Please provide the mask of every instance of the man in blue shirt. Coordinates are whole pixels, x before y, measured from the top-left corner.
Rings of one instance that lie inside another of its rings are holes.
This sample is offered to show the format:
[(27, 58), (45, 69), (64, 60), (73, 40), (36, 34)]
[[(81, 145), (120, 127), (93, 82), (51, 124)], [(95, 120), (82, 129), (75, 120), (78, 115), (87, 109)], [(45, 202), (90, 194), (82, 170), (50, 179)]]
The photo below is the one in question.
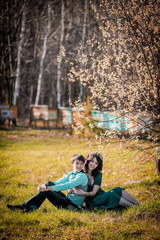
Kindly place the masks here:
[[(82, 155), (78, 154), (74, 154), (71, 159), (71, 162), (73, 166), (73, 171), (68, 173), (64, 177), (59, 180), (55, 182), (48, 181), (47, 183), (39, 185), (38, 187), (38, 191), (39, 193), (23, 203), (24, 204), (16, 205), (7, 205), (8, 208), (12, 210), (19, 209), (24, 211), (25, 212), (31, 211), (39, 208), (46, 198), (55, 206), (58, 208), (73, 209), (81, 209), (83, 203), (85, 198), (85, 196), (81, 196), (76, 194), (75, 195), (74, 188), (78, 188), (87, 191), (88, 182), (88, 178), (86, 174), (82, 171), (85, 160), (85, 159)], [(64, 193), (60, 192), (65, 190), (69, 190), (68, 191), (67, 197)]]

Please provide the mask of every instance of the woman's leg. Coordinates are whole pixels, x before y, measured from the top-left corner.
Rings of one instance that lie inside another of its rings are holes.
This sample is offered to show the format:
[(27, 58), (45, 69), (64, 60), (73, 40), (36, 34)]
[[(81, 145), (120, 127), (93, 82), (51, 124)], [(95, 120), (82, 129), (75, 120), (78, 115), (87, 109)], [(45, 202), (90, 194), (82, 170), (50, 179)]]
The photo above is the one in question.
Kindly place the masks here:
[(121, 198), (119, 202), (119, 205), (127, 207), (128, 206), (133, 206), (135, 204), (133, 204), (122, 197)]
[(135, 205), (137, 205), (135, 204), (139, 205), (138, 201), (134, 198), (127, 192), (124, 190), (122, 190), (122, 196), (121, 194), (122, 198), (123, 198)]

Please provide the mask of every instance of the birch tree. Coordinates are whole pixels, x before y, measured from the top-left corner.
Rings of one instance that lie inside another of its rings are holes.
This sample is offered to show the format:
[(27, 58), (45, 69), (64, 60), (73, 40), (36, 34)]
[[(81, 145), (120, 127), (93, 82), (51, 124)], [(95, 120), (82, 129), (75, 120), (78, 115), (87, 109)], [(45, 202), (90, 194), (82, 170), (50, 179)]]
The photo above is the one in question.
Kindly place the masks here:
[[(84, 11), (84, 16), (83, 27), (82, 36), (81, 51), (80, 56), (81, 54), (80, 68), (83, 68), (83, 57), (85, 44), (86, 32), (86, 27), (87, 15), (88, 9), (87, 4), (88, 6), (88, 0), (85, 0)], [(83, 101), (83, 83), (80, 82), (80, 97), (82, 103)]]
[(57, 105), (59, 110), (61, 107), (61, 87), (60, 83), (61, 79), (61, 66), (64, 50), (63, 46), (64, 32), (64, 0), (61, 0), (61, 30), (60, 43), (59, 54), (57, 58)]
[[(148, 136), (148, 140), (152, 139), (155, 143), (160, 137), (160, 132), (159, 130), (160, 122), (160, 56), (159, 52), (160, 46), (160, 5), (159, 1), (136, 1), (138, 0), (124, 1), (105, 0), (101, 1), (91, 1), (91, 6), (95, 14), (103, 39), (102, 41), (98, 41), (94, 35), (87, 43), (91, 46), (97, 49), (86, 59), (91, 63), (90, 68), (85, 63), (83, 70), (77, 67), (78, 65), (71, 70), (70, 80), (75, 82), (75, 75), (77, 80), (81, 79), (81, 82), (89, 86), (93, 108), (99, 110), (108, 111), (115, 115), (116, 118), (122, 119), (124, 116), (135, 119), (135, 125), (140, 123), (140, 128), (134, 128), (130, 134), (130, 138), (138, 139), (139, 136), (144, 134), (146, 127), (149, 131)], [(102, 143), (102, 139), (106, 140), (108, 136), (116, 137), (118, 133), (122, 138), (124, 133), (115, 131), (104, 130), (97, 138)], [(143, 115), (152, 119), (147, 123), (143, 120)], [(93, 126), (91, 124), (91, 131)]]
[(45, 55), (46, 57), (47, 45), (47, 41), (50, 33), (51, 23), (51, 9), (50, 2), (48, 2), (48, 22), (47, 27), (45, 33), (43, 45), (42, 51), (42, 55), (40, 63), (40, 68), (38, 80), (37, 91), (35, 102), (35, 105), (38, 105), (39, 103), (40, 94), (41, 90), (42, 80), (44, 65)]
[[(121, 111), (124, 113), (129, 113), (140, 112), (145, 114), (150, 113), (153, 117), (157, 117), (160, 113), (160, 89), (159, 52), (160, 44), (159, 37), (160, 15), (158, 11), (159, 7), (159, 3), (156, 1), (147, 1), (145, 5), (134, 0), (130, 2), (118, 0), (118, 2), (105, 0), (107, 1), (98, 1), (97, 5), (93, 2), (92, 7), (100, 26), (99, 28), (103, 37), (103, 42), (95, 42), (94, 39), (90, 40), (90, 45), (96, 45), (100, 55), (93, 54), (90, 60), (92, 63), (90, 69), (84, 68), (83, 71), (77, 68), (75, 70), (74, 75), (70, 75), (71, 79), (76, 74), (78, 80), (78, 76), (85, 85), (86, 82), (89, 86), (91, 93), (92, 100), (98, 104), (100, 108), (111, 111), (118, 112), (119, 106), (117, 109), (118, 103), (121, 107)], [(118, 39), (116, 35), (120, 36)]]
[(13, 105), (16, 105), (17, 104), (17, 100), (19, 95), (20, 83), (20, 78), (21, 62), (21, 54), (24, 40), (25, 32), (26, 15), (26, 0), (24, 0), (23, 6), (22, 9), (22, 22), (21, 27), (20, 40), (18, 46), (17, 61), (17, 65), (16, 78), (14, 91), (13, 98)]

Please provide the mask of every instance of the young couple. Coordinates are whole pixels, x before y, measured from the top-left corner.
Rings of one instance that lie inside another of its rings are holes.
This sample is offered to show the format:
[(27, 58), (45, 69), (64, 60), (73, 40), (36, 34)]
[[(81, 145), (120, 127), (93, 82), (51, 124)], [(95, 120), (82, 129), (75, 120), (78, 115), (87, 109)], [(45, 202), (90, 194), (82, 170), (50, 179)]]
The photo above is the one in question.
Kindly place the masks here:
[[(38, 194), (23, 203), (19, 205), (7, 205), (8, 209), (14, 210), (18, 209), (24, 211), (22, 212), (27, 212), (35, 210), (39, 208), (46, 198), (55, 206), (58, 208), (63, 208), (71, 210), (81, 210), (84, 201), (88, 209), (111, 209), (118, 206), (131, 206), (139, 203), (128, 193), (120, 187), (115, 188), (107, 192), (104, 191), (100, 188), (102, 179), (102, 174), (101, 172), (103, 164), (103, 158), (101, 154), (97, 152), (93, 152), (87, 155), (86, 161), (82, 155), (78, 154), (74, 154), (71, 159), (71, 163), (73, 166), (73, 171), (69, 173), (59, 180), (55, 182), (49, 181), (44, 184), (38, 185)], [(67, 190), (67, 196), (60, 191), (65, 191), (63, 190)]]

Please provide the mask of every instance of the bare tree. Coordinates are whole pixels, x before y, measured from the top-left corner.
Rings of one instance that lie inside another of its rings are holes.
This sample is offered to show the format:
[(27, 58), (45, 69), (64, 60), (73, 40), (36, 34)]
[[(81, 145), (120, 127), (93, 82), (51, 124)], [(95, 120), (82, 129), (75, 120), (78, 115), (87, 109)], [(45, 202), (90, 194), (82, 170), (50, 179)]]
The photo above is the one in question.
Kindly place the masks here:
[[(83, 29), (82, 36), (81, 51), (81, 59), (80, 66), (82, 69), (83, 65), (83, 56), (85, 44), (86, 33), (86, 29), (87, 13), (88, 9), (87, 4), (88, 6), (88, 0), (85, 0), (84, 13)], [(83, 83), (80, 82), (80, 97), (82, 103), (83, 101)]]
[[(60, 1), (58, 0), (48, 1), (37, 0), (33, 1), (29, 0), (24, 1), (22, 0), (2, 0), (0, 4), (0, 24), (2, 31), (0, 38), (0, 57), (1, 75), (2, 79), (0, 82), (0, 102), (13, 104), (13, 98), (18, 107), (19, 116), (24, 118), (29, 116), (30, 104), (44, 104), (56, 107), (57, 105), (62, 106), (69, 106), (69, 91), (74, 101), (80, 94), (80, 82), (69, 83), (68, 74), (73, 65), (77, 62), (79, 67), (83, 70), (87, 60), (88, 52), (94, 52), (95, 49), (90, 47), (87, 43), (88, 36), (95, 32), (97, 36), (101, 34), (99, 30), (97, 33), (98, 23), (90, 6), (88, 0), (81, 1), (75, 0)], [(49, 24), (49, 10), (47, 11), (48, 4), (51, 4), (51, 20), (50, 33), (47, 39), (47, 31)], [(83, 95), (84, 100), (87, 92), (87, 87), (82, 87)], [(82, 48), (78, 52), (79, 43), (81, 43)], [(80, 78), (83, 83), (83, 71)]]
[(51, 23), (51, 9), (50, 2), (48, 2), (48, 21), (47, 28), (45, 32), (45, 35), (43, 45), (42, 55), (40, 63), (40, 68), (38, 81), (37, 92), (36, 96), (35, 105), (38, 105), (40, 96), (40, 92), (41, 88), (42, 79), (44, 64), (44, 60), (46, 55), (47, 47), (47, 41), (50, 33)]
[(60, 110), (61, 104), (61, 89), (60, 85), (61, 75), (61, 64), (63, 56), (64, 49), (63, 47), (64, 31), (64, 0), (61, 0), (61, 33), (60, 42), (59, 55), (57, 61), (58, 61), (57, 66), (57, 105)]
[(18, 47), (17, 60), (17, 66), (16, 77), (14, 93), (13, 100), (13, 105), (16, 105), (17, 103), (17, 99), (19, 95), (20, 81), (20, 74), (21, 60), (22, 48), (24, 40), (26, 18), (26, 0), (24, 0), (24, 3), (22, 9), (22, 23), (21, 28), (20, 39)]

